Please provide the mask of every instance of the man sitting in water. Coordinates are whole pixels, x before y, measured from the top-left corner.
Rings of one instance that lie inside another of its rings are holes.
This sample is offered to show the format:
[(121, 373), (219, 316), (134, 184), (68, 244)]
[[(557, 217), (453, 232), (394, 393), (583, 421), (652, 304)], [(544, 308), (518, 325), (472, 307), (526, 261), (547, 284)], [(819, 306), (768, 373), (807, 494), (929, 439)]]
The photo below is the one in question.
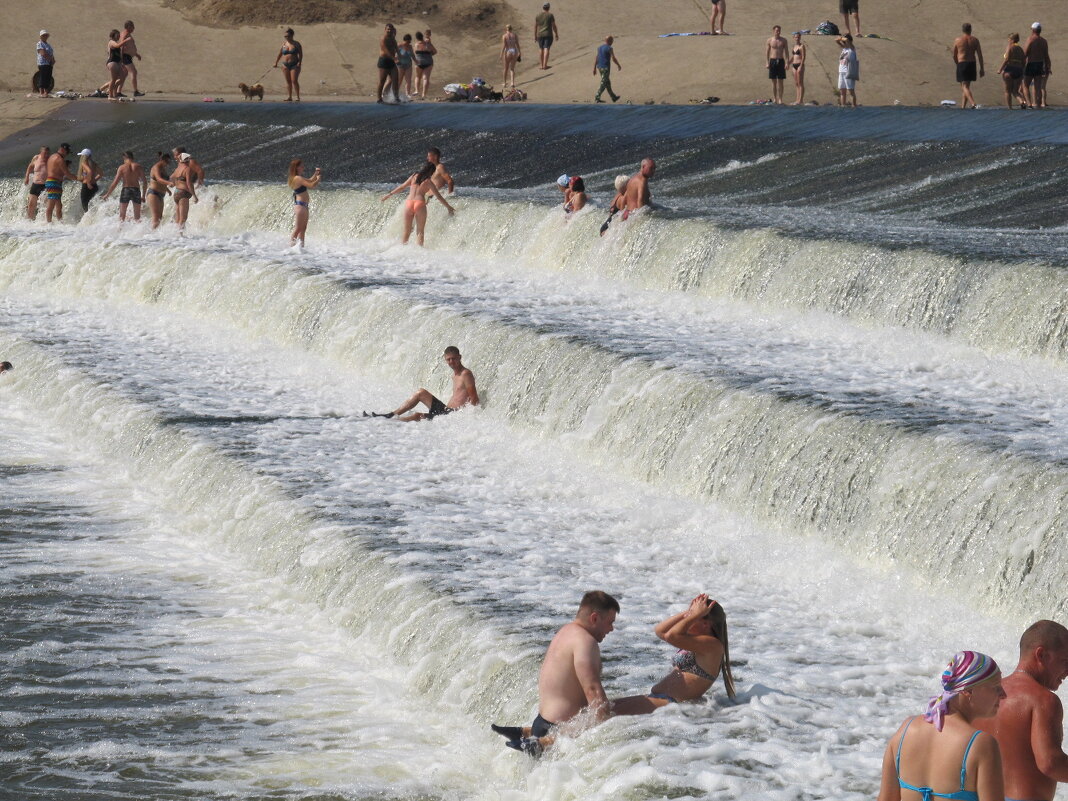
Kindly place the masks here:
[[(468, 405), (479, 406), (479, 399), (472, 371), (462, 365), (460, 350), (454, 346), (448, 346), (444, 351), (444, 361), (453, 371), (453, 393), (447, 405), (422, 387), (402, 405), (392, 412), (381, 414), (372, 413), (370, 416), (393, 418), (401, 422), (414, 422), (450, 413)], [(429, 408), (427, 413), (418, 412), (402, 417), (420, 403)]]
[(630, 213), (646, 206), (651, 206), (651, 196), (648, 183), (654, 176), (656, 167), (654, 159), (646, 158), (642, 160), (639, 172), (632, 176), (627, 183), (623, 203), (623, 220), (628, 219)]
[(1068, 629), (1052, 620), (1041, 620), (1029, 627), (1021, 637), (1019, 662), (1015, 671), (1001, 682), (1006, 696), (999, 706), (995, 717), (983, 720), (976, 725), (995, 737), (1000, 747), (1003, 764), (1006, 801), (1053, 801), (1058, 782), (1068, 782), (1068, 757), (1062, 749), (1063, 729), (1063, 706), (1055, 691), (1068, 674)]
[(508, 738), (508, 747), (539, 755), (544, 747), (540, 738), (546, 738), (557, 727), (589, 709), (597, 723), (609, 717), (610, 707), (601, 680), (602, 666), (599, 645), (614, 628), (615, 619), (620, 609), (618, 601), (603, 591), (589, 591), (583, 597), (575, 618), (561, 628), (550, 642), (539, 673), (539, 711), (531, 727), (492, 726), (492, 730)]

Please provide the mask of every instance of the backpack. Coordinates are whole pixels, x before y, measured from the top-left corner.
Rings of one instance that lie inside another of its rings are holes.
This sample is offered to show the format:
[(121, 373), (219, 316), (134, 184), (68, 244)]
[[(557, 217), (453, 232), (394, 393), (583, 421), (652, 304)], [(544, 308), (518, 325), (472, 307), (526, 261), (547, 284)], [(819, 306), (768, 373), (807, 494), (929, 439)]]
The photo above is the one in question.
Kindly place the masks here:
[(840, 32), (838, 26), (834, 23), (830, 21), (823, 21), (816, 28), (816, 33), (822, 35), (830, 35), (837, 36)]

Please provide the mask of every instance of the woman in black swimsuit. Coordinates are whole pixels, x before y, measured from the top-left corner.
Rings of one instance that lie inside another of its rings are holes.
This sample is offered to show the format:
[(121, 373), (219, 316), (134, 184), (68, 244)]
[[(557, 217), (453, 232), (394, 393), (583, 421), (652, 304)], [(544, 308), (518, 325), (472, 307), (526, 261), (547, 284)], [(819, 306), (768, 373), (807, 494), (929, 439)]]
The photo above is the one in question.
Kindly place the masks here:
[(293, 101), (293, 93), (296, 92), (296, 102), (300, 101), (299, 75), (301, 70), (303, 55), (302, 45), (294, 39), (294, 30), (286, 29), (282, 46), (276, 58), (274, 67), (278, 67), (281, 60), (283, 73), (287, 84), (288, 94), (286, 101)]
[(431, 31), (424, 32), (416, 31), (416, 42), (414, 50), (414, 59), (416, 67), (416, 89), (419, 97), (424, 100), (429, 89), (429, 82), (434, 62), (434, 55), (438, 52), (430, 39)]
[(119, 88), (127, 72), (122, 62), (122, 46), (120, 42), (120, 33), (117, 29), (111, 31), (107, 47), (108, 55), (106, 66), (109, 72), (109, 80), (107, 92), (109, 100), (117, 101)]
[(164, 199), (170, 192), (170, 187), (175, 186), (167, 177), (167, 173), (171, 159), (171, 154), (163, 152), (157, 152), (157, 161), (150, 171), (150, 179), (147, 192), (146, 202), (150, 210), (152, 218), (151, 226), (154, 230), (159, 226), (162, 219)]
[(791, 66), (795, 81), (796, 93), (796, 99), (793, 105), (802, 105), (804, 102), (804, 80), (805, 64), (807, 53), (806, 45), (801, 43), (801, 33), (794, 33), (794, 42), (791, 59)]

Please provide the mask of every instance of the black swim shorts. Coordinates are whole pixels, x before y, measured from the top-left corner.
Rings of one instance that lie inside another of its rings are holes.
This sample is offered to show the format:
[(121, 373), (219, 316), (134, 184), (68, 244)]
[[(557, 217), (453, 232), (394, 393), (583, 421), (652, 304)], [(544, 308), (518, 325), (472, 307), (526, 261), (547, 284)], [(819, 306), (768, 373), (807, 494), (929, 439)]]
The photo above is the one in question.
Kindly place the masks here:
[(380, 56), (377, 63), (378, 69), (388, 70), (390, 71), (396, 68), (394, 60), (386, 56)]
[(1045, 75), (1045, 62), (1027, 62), (1025, 68), (1024, 75), (1030, 77), (1040, 77)]
[(538, 45), (539, 49), (546, 50), (550, 49), (552, 45), (554, 40), (551, 35), (547, 37), (538, 37)]
[(853, 13), (859, 13), (859, 0), (840, 0), (840, 13), (844, 14)]
[(768, 75), (769, 79), (785, 79), (786, 75), (785, 59), (770, 59), (768, 66)]
[(142, 195), (139, 187), (124, 187), (121, 191), (119, 199), (121, 203), (132, 203), (136, 205), (142, 205)]
[(44, 183), (31, 183), (29, 191), (30, 195), (38, 196), (44, 191), (45, 187)]
[(977, 64), (973, 61), (959, 62), (956, 65), (956, 79), (958, 83), (967, 82), (972, 82), (977, 80)]
[(436, 397), (432, 397), (432, 400), (429, 411), (426, 416), (429, 420), (437, 416), (447, 415), (455, 410), (447, 406)]

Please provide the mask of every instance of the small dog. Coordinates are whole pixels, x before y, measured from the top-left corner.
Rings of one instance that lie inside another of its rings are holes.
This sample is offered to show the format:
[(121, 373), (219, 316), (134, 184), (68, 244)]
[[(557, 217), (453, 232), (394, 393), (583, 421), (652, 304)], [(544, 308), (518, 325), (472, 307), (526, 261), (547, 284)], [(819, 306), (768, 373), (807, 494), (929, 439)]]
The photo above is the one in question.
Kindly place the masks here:
[(258, 96), (261, 102), (264, 98), (264, 88), (262, 84), (258, 83), (251, 86), (244, 83), (239, 83), (239, 87), (246, 101)]

